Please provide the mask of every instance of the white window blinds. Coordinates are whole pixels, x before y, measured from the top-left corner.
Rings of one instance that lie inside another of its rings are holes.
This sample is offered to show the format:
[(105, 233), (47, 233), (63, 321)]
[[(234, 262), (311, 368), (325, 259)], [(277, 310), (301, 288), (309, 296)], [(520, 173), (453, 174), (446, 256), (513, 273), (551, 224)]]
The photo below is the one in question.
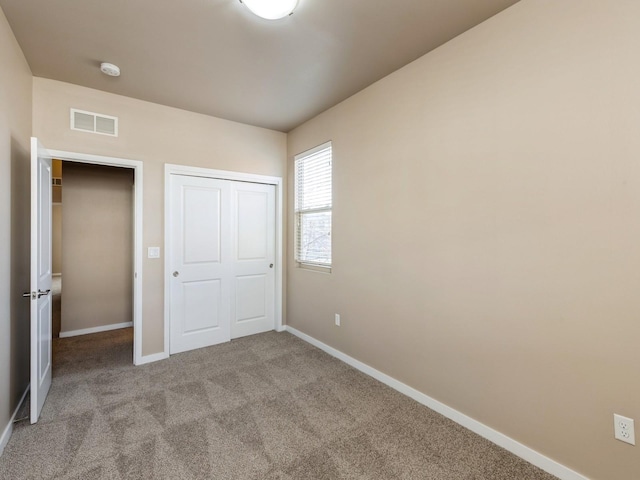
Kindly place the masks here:
[(301, 263), (323, 266), (331, 266), (332, 167), (332, 150), (331, 141), (320, 146), (296, 156), (295, 161), (295, 199), (296, 233), (296, 260)]

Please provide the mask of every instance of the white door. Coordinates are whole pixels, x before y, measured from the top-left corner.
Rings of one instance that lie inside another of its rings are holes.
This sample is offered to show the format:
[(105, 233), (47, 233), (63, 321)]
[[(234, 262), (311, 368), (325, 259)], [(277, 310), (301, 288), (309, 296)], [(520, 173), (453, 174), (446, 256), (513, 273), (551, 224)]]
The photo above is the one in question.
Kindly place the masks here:
[(230, 339), (275, 329), (275, 186), (182, 175), (170, 175), (169, 245), (170, 319), (170, 354), (226, 342)]
[(229, 182), (206, 178), (172, 175), (170, 186), (170, 269), (170, 353), (172, 354), (225, 342), (230, 340), (230, 291), (231, 287), (230, 262), (230, 187)]
[(31, 257), (30, 294), (31, 366), (30, 419), (32, 424), (37, 422), (52, 381), (52, 331), (51, 327), (52, 305), (50, 292), (52, 281), (52, 191), (52, 159), (37, 139), (32, 137), (31, 142)]
[(275, 186), (254, 183), (232, 182), (231, 190), (232, 194), (232, 245), (233, 297), (231, 307), (231, 339), (272, 330), (275, 325)]

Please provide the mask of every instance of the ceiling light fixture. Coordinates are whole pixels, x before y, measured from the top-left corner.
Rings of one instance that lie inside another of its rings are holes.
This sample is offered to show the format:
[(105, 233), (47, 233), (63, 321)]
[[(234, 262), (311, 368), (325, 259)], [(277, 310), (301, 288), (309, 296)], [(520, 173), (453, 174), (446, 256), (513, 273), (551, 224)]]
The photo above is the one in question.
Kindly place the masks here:
[(262, 18), (270, 20), (274, 20), (283, 18), (292, 14), (297, 5), (299, 0), (238, 0), (242, 3), (253, 13)]
[(105, 74), (109, 76), (117, 77), (120, 76), (120, 71), (119, 67), (113, 64), (105, 62), (103, 62), (100, 66), (100, 70)]

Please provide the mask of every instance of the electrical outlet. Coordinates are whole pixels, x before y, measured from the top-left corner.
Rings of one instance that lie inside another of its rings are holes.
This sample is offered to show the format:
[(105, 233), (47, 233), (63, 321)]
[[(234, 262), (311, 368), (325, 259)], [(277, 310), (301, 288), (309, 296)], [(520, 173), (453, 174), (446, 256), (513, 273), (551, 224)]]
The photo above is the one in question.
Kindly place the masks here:
[(340, 314), (335, 314), (335, 325), (337, 326), (341, 326), (341, 321)]
[(623, 442), (635, 445), (635, 437), (634, 420), (614, 413), (614, 434), (615, 438)]

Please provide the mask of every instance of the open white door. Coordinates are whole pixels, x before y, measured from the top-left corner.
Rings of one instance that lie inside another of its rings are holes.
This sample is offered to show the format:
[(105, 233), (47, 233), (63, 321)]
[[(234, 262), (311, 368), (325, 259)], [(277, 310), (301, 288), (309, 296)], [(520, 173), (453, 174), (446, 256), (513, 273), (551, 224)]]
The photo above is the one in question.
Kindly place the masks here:
[(31, 402), (30, 407), (32, 424), (37, 422), (52, 381), (52, 330), (51, 326), (52, 306), (50, 291), (52, 282), (52, 229), (51, 225), (52, 211), (52, 159), (36, 138), (31, 137), (31, 265), (30, 286), (31, 366)]

